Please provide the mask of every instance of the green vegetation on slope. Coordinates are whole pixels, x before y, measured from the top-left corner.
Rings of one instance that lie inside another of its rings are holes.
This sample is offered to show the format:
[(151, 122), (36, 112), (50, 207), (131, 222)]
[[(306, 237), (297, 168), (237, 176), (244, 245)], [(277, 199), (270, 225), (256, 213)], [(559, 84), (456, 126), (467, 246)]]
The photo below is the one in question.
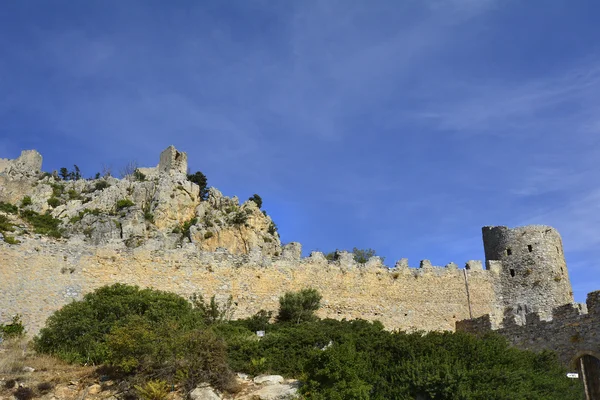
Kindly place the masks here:
[[(225, 391), (234, 387), (233, 370), (252, 374), (273, 373), (299, 378), (305, 383), (300, 390), (307, 399), (579, 399), (583, 394), (579, 382), (568, 379), (554, 354), (548, 352), (537, 354), (512, 348), (504, 338), (494, 335), (479, 338), (463, 333), (410, 333), (385, 331), (381, 323), (361, 320), (343, 321), (316, 318), (314, 314), (321, 296), (311, 288), (281, 296), (277, 322), (270, 323), (271, 313), (262, 311), (247, 319), (229, 321), (231, 301), (223, 309), (212, 298), (209, 304), (197, 298), (192, 302), (170, 293), (117, 284), (89, 294), (81, 301), (71, 303), (51, 316), (35, 341), (37, 350), (72, 361), (110, 365), (137, 383), (158, 379), (191, 388), (204, 380)], [(263, 338), (257, 338), (256, 330), (267, 331)]]

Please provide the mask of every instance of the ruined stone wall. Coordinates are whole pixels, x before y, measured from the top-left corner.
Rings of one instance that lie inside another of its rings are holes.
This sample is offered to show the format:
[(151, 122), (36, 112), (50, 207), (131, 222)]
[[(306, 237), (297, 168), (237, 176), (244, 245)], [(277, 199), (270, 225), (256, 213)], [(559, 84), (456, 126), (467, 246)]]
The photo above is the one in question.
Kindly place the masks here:
[[(534, 351), (551, 350), (556, 351), (564, 365), (574, 368), (577, 360), (583, 355), (588, 354), (600, 359), (600, 290), (588, 294), (586, 306), (575, 304), (568, 304), (555, 308), (551, 320), (547, 321), (540, 320), (539, 314), (532, 313), (527, 315), (525, 324), (520, 325), (513, 315), (508, 313), (502, 325), (494, 331), (504, 336), (514, 345), (520, 348)], [(480, 334), (494, 330), (489, 316), (482, 316), (476, 319), (456, 322), (456, 330)]]
[[(101, 286), (118, 282), (171, 291), (185, 296), (200, 292), (206, 297), (216, 295), (218, 300), (225, 300), (230, 294), (237, 305), (234, 318), (250, 316), (261, 309), (277, 310), (279, 297), (287, 291), (311, 287), (316, 288), (323, 296), (320, 317), (379, 320), (389, 329), (424, 330), (454, 330), (455, 321), (490, 313), (497, 313), (495, 292), (496, 272), (482, 269), (481, 262), (470, 263), (470, 270), (458, 269), (453, 263), (446, 267), (433, 267), (427, 262), (422, 262), (422, 268), (409, 268), (405, 265), (390, 269), (381, 265), (376, 257), (364, 266), (356, 265), (348, 254), (336, 262), (327, 262), (320, 252), (303, 259), (294, 258), (299, 251), (284, 252), (284, 257), (272, 259), (255, 253), (245, 256), (232, 255), (226, 252), (200, 252), (192, 245), (176, 250), (150, 250), (141, 247), (134, 249), (114, 245), (92, 246), (80, 241), (56, 242), (42, 238), (32, 239), (23, 238), (21, 245), (9, 245), (0, 241), (0, 322), (9, 320), (16, 313), (21, 314), (30, 333), (36, 333), (51, 313), (70, 301), (75, 300)], [(468, 282), (468, 294), (465, 276)]]
[(22, 174), (31, 174), (36, 173), (41, 170), (42, 162), (42, 157), (36, 150), (23, 150), (18, 158), (14, 159), (0, 159), (0, 173), (5, 172), (5, 173)]

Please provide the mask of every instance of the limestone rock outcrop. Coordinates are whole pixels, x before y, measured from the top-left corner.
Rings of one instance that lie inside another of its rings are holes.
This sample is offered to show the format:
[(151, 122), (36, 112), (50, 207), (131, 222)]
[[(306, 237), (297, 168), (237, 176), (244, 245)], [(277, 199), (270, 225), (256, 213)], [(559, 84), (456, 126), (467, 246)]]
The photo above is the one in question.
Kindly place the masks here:
[[(26, 210), (42, 215), (46, 213), (59, 220), (62, 236), (71, 239), (77, 238), (95, 245), (111, 244), (132, 247), (148, 246), (154, 249), (173, 249), (191, 244), (203, 251), (214, 251), (218, 248), (223, 248), (234, 254), (249, 254), (257, 251), (264, 255), (279, 256), (281, 252), (281, 245), (275, 225), (269, 216), (250, 200), (240, 205), (238, 199), (224, 196), (216, 189), (210, 188), (206, 199), (202, 199), (199, 186), (187, 178), (187, 154), (170, 146), (161, 153), (159, 164), (152, 168), (139, 168), (120, 180), (109, 175), (95, 179), (61, 179), (55, 174), (41, 173), (42, 157), (36, 150), (23, 151), (20, 157), (14, 160), (0, 159), (0, 202), (21, 206), (21, 210)], [(26, 226), (16, 234), (27, 232)]]

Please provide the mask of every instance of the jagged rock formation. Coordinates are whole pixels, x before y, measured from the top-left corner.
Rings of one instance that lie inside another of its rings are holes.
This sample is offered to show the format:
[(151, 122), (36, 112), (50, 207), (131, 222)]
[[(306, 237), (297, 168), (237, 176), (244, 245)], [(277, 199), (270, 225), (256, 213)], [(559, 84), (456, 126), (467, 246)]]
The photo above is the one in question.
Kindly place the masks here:
[[(153, 249), (174, 249), (189, 243), (204, 251), (213, 251), (222, 247), (234, 254), (248, 254), (253, 251), (272, 256), (281, 254), (281, 244), (272, 220), (251, 201), (240, 204), (238, 199), (225, 197), (216, 189), (210, 188), (207, 201), (200, 199), (200, 187), (187, 179), (187, 155), (170, 146), (161, 153), (159, 165), (154, 168), (140, 168), (134, 173), (121, 179), (108, 176), (97, 179), (61, 180), (56, 174), (40, 173), (42, 156), (34, 150), (26, 151), (16, 160), (0, 160), (0, 201), (12, 204), (23, 204), (23, 198), (32, 204), (21, 207), (40, 214), (47, 213), (60, 220), (60, 228), (64, 237), (70, 240), (80, 240), (94, 245), (121, 244), (130, 247), (145, 247)], [(26, 231), (26, 226), (16, 234)]]

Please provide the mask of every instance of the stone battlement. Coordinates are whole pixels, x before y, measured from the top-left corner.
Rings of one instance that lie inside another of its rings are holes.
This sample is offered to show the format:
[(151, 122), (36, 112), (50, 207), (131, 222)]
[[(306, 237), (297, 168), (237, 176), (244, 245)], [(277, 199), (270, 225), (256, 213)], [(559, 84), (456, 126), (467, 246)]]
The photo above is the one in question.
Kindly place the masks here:
[(524, 320), (516, 319), (512, 309), (505, 310), (505, 317), (500, 324), (495, 325), (490, 315), (483, 315), (479, 317), (467, 320), (457, 321), (455, 330), (467, 332), (479, 335), (494, 331), (504, 336), (517, 347), (534, 351), (551, 350), (556, 351), (564, 364), (573, 368), (578, 355), (585, 354), (593, 354), (600, 355), (600, 337), (597, 332), (600, 325), (600, 290), (588, 294), (586, 304), (572, 303), (562, 305), (553, 309), (551, 319), (544, 321), (539, 313), (532, 313), (526, 314)]

